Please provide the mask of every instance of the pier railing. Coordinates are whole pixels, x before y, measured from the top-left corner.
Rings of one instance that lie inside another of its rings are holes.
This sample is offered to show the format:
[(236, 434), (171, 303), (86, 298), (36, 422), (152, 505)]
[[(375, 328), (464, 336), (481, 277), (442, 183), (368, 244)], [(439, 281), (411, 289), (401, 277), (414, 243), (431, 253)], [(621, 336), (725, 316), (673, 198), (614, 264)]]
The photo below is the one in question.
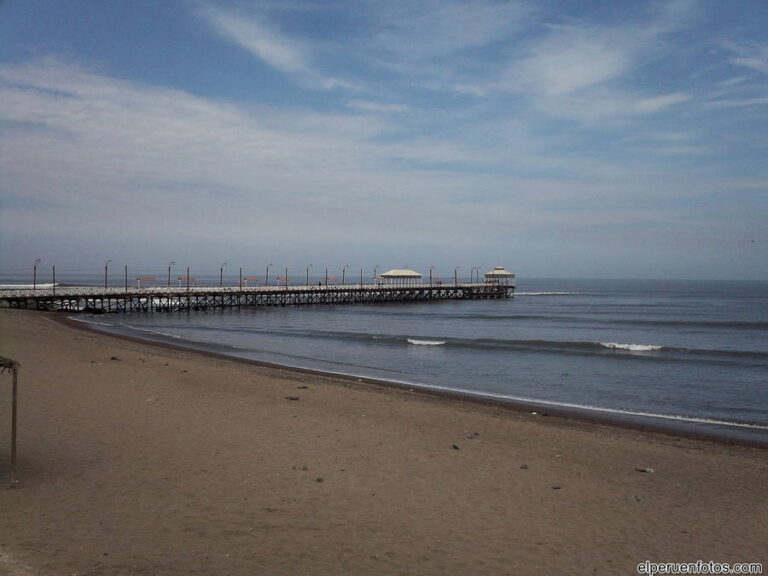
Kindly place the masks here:
[(282, 285), (247, 287), (213, 287), (209, 286), (132, 288), (104, 287), (66, 287), (58, 286), (42, 289), (0, 290), (0, 304), (12, 308), (79, 312), (183, 311), (266, 306), (296, 306), (322, 304), (377, 303), (440, 300), (493, 299), (508, 298), (514, 294), (514, 285), (499, 283), (371, 284), (319, 285)]

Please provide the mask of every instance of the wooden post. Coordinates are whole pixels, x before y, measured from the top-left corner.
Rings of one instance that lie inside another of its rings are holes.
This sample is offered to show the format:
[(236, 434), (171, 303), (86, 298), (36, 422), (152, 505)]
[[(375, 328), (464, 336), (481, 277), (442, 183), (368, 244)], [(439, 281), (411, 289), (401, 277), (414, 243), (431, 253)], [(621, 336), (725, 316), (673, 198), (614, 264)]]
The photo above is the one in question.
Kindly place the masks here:
[(12, 397), (12, 429), (11, 452), (10, 486), (12, 488), (16, 485), (16, 465), (17, 443), (17, 420), (18, 378), (18, 367), (14, 366), (12, 370), (13, 372)]
[(16, 465), (17, 443), (18, 382), (18, 363), (11, 359), (0, 356), (0, 372), (4, 373), (8, 371), (12, 372), (12, 411), (11, 434), (11, 448), (10, 471), (10, 488), (14, 488), (16, 483)]

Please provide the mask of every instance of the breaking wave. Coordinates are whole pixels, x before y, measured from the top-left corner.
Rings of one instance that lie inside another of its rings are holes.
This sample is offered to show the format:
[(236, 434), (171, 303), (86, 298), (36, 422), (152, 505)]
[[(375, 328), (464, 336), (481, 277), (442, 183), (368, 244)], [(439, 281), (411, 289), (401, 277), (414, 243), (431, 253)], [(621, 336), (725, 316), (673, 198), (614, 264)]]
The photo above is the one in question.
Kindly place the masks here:
[(408, 338), (407, 341), (409, 344), (423, 346), (440, 346), (446, 344), (446, 341), (421, 340)]
[(608, 342), (601, 342), (600, 345), (608, 349), (632, 351), (633, 352), (645, 352), (658, 351), (662, 349), (662, 346), (638, 344), (628, 344)]
[(540, 291), (536, 292), (515, 292), (515, 296), (557, 296), (574, 295), (578, 295), (578, 292), (562, 291)]

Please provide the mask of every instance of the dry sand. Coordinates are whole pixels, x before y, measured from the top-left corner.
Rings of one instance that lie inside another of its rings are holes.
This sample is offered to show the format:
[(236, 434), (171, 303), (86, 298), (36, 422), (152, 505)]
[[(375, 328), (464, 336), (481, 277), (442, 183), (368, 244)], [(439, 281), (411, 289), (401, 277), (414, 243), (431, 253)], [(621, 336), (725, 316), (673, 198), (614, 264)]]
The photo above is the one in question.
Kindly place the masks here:
[[(0, 354), (20, 361), (19, 486), (0, 490), (0, 574), (23, 575), (362, 575), (633, 574), (640, 561), (766, 562), (768, 536), (768, 450), (679, 438), (521, 412), (321, 376), (257, 366), (113, 338), (62, 325), (46, 314), (2, 309), (0, 313)], [(0, 481), (8, 478), (10, 377), (0, 378)]]

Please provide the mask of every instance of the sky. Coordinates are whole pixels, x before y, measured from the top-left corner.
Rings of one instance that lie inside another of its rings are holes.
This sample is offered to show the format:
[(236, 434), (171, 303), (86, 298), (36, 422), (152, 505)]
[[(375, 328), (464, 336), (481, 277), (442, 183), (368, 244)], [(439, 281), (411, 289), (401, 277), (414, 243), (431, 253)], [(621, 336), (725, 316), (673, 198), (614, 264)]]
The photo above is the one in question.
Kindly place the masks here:
[(523, 277), (735, 279), (768, 280), (768, 3), (764, 0), (678, 0), (625, 2), (554, 0), (304, 0), (224, 1), (184, 0), (0, 0), (0, 270), (31, 270), (35, 258), (64, 270), (101, 270), (106, 262), (162, 272), (170, 262), (215, 274), (223, 262), (255, 274), (267, 265), (303, 271), (410, 268), (446, 277), (501, 265)]

